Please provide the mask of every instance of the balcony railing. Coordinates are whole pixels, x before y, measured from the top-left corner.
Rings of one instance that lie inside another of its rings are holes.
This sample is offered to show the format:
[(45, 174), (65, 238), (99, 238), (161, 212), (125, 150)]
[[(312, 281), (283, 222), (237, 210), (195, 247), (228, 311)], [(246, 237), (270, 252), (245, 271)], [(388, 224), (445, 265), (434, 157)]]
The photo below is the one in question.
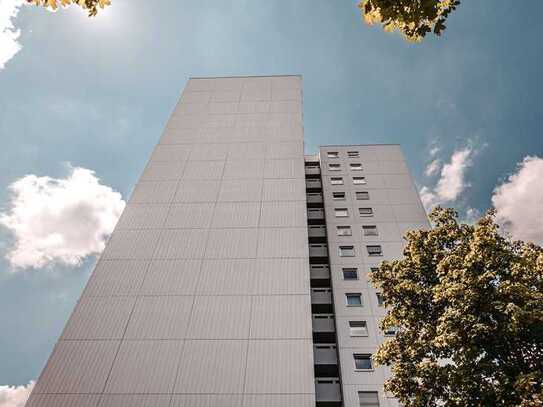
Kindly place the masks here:
[(337, 356), (337, 348), (335, 344), (314, 344), (314, 364), (323, 364), (325, 365), (334, 364), (334, 365), (338, 363)]
[(311, 208), (307, 210), (307, 218), (310, 219), (323, 219), (325, 218), (325, 214), (323, 209), (317, 208)]
[(327, 257), (328, 255), (328, 248), (326, 244), (310, 244), (309, 247), (309, 256), (312, 257)]
[(311, 300), (312, 304), (332, 304), (332, 290), (329, 288), (312, 288), (311, 291)]
[(321, 193), (315, 192), (313, 193), (308, 193), (307, 196), (307, 203), (314, 204), (318, 204), (323, 203), (323, 197)]
[(339, 378), (323, 378), (325, 377), (316, 379), (316, 402), (341, 402), (341, 398), (340, 383)]
[(312, 328), (314, 332), (335, 332), (334, 314), (313, 314), (312, 319)]
[(320, 179), (306, 179), (306, 188), (318, 188), (318, 189), (322, 188), (322, 184)]
[(305, 174), (308, 175), (320, 175), (321, 171), (319, 166), (306, 166), (305, 169)]
[(330, 277), (330, 273), (329, 266), (326, 264), (315, 264), (310, 266), (310, 278), (313, 279), (329, 279)]

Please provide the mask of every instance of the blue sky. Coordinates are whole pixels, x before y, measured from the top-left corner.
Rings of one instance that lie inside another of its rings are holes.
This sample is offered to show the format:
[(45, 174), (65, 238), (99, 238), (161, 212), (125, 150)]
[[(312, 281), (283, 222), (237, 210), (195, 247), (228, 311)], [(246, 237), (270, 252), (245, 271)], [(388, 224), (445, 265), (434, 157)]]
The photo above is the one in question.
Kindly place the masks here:
[[(0, 71), (0, 211), (9, 214), (14, 204), (7, 186), (29, 174), (64, 179), (72, 173), (69, 165), (94, 170), (101, 184), (128, 197), (189, 76), (303, 74), (306, 152), (313, 153), (320, 144), (400, 143), (419, 188), (426, 187), (429, 205), (438, 202), (457, 207), (465, 219), (492, 206), (492, 196), (519, 231), (529, 220), (514, 217), (514, 213), (541, 213), (543, 196), (542, 143), (543, 46), (539, 17), (543, 12), (543, 3), (534, 1), (521, 8), (515, 3), (489, 0), (465, 1), (451, 17), (445, 35), (439, 39), (429, 38), (421, 44), (409, 44), (399, 36), (363, 24), (354, 1), (304, 0), (172, 1), (112, 0), (113, 5), (94, 20), (75, 8), (54, 12), (23, 6), (13, 23), (22, 32), (18, 40), (22, 48)], [(25, 384), (38, 376), (95, 262), (95, 255), (85, 257), (80, 266), (53, 263), (43, 267), (14, 270), (6, 258), (14, 241), (13, 231), (5, 227), (0, 232), (0, 328), (0, 386)], [(528, 237), (543, 242), (543, 227), (539, 223)], [(436, 170), (428, 176), (423, 173), (435, 159)]]

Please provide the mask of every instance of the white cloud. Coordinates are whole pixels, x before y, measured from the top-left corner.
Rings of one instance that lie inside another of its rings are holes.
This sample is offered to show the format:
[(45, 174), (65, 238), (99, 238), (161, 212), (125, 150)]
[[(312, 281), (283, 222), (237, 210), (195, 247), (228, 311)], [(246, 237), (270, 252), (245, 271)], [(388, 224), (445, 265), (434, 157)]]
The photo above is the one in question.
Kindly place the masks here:
[(497, 212), (497, 221), (513, 238), (533, 242), (543, 246), (543, 158), (528, 156), (518, 165), (517, 172), (513, 174), (502, 184), (495, 188), (492, 198), (493, 205)]
[(432, 162), (427, 165), (424, 172), (426, 176), (430, 177), (438, 173), (441, 168), (441, 161), (438, 159), (434, 159)]
[(439, 179), (437, 183), (434, 187), (428, 187), (424, 186), (420, 191), (421, 200), (426, 209), (430, 210), (435, 206), (455, 201), (465, 189), (468, 185), (465, 180), (465, 169), (471, 165), (471, 157), (473, 150), (469, 147), (454, 151), (449, 162), (442, 166)]
[(32, 381), (25, 386), (0, 386), (0, 407), (24, 407), (29, 396), (36, 382)]
[(25, 0), (0, 0), (0, 69), (4, 68), (6, 63), (14, 57), (19, 52), (22, 47), (18, 41), (20, 34), (20, 30), (15, 27), (14, 21), (19, 12), (20, 8), (23, 4)]
[(45, 176), (28, 175), (21, 178), (10, 185), (11, 196), (9, 212), (0, 214), (0, 223), (9, 229), (16, 240), (6, 256), (15, 270), (22, 268), (39, 268), (55, 264), (77, 265), (87, 256), (99, 253), (103, 250), (107, 237), (112, 231), (125, 205), (120, 194), (109, 187), (101, 184), (93, 171), (82, 168), (70, 168), (70, 173), (66, 178), (58, 179)]

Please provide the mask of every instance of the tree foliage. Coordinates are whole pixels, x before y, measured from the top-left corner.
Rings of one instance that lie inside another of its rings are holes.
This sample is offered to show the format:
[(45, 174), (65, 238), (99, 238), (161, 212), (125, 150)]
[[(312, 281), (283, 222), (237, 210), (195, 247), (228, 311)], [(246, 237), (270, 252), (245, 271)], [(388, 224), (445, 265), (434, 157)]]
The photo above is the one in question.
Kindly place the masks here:
[(50, 9), (55, 10), (60, 6), (66, 7), (72, 4), (76, 4), (88, 12), (89, 17), (96, 16), (100, 7), (102, 9), (111, 4), (111, 0), (25, 0), (29, 3), (50, 8)]
[(383, 263), (371, 276), (372, 281), (381, 291), (389, 311), (382, 323), (382, 328), (396, 327), (398, 331), (396, 336), (382, 344), (374, 357), (377, 363), (391, 366), (392, 376), (384, 386), (407, 407), (514, 406), (543, 406), (543, 249), (531, 243), (515, 241), (500, 235), (493, 212), (489, 212), (474, 225), (459, 224), (455, 210), (438, 208), (430, 215), (434, 229), (408, 232), (403, 259)]
[(445, 22), (451, 12), (460, 4), (460, 0), (361, 0), (358, 5), (363, 15), (364, 20), (369, 24), (382, 24), (385, 31), (390, 31), (399, 30), (409, 41), (421, 41), (427, 34), (432, 32), (439, 36), (446, 29)]

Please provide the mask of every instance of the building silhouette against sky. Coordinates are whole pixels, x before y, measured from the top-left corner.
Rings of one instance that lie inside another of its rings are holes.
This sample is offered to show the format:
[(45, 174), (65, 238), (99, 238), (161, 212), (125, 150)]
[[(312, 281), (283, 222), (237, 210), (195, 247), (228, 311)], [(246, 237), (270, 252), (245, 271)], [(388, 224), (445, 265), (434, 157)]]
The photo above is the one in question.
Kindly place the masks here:
[(403, 235), (408, 229), (428, 227), (427, 219), (398, 145), (323, 146), (317, 155), (304, 157), (302, 110), (302, 82), (299, 76), (262, 77), (193, 78), (188, 83), (84, 291), (31, 395), (28, 407), (225, 407), (398, 406), (397, 402), (384, 393), (382, 385), (389, 371), (372, 365), (371, 357), (379, 343), (394, 332), (380, 332), (378, 325), (385, 312), (380, 295), (368, 282), (367, 273), (382, 260), (401, 257)]

